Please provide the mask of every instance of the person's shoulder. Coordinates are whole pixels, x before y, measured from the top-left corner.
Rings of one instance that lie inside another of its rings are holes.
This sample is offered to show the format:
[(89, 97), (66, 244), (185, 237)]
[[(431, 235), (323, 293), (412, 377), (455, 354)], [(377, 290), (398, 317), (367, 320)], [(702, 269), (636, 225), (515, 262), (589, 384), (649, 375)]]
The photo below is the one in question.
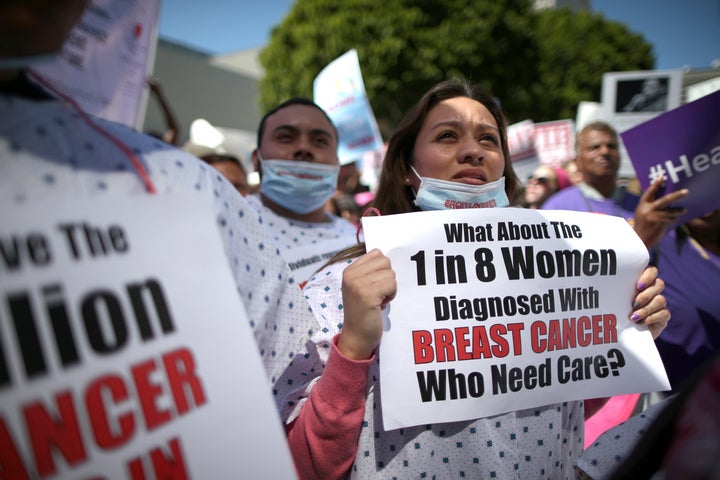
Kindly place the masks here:
[(259, 192), (254, 192), (256, 193), (251, 193), (245, 196), (247, 203), (257, 211), (260, 212), (264, 210), (269, 212), (273, 212), (269, 208), (265, 207), (262, 203)]
[(576, 205), (580, 190), (578, 186), (574, 185), (564, 189), (554, 194), (546, 200), (546, 202), (540, 208), (546, 210), (555, 209), (561, 209)]

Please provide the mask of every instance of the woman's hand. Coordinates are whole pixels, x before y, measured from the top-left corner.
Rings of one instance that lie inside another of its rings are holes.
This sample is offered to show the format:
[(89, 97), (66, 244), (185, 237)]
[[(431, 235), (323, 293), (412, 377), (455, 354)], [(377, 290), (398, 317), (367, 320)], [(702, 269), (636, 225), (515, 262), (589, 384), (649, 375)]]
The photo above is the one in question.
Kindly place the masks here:
[(344, 314), (344, 322), (337, 345), (339, 349), (346, 357), (356, 360), (364, 360), (370, 358), (378, 345), (382, 336), (383, 326), (381, 311), (395, 295), (397, 287), (394, 272), (391, 268), (390, 260), (378, 250), (374, 249), (359, 258), (343, 271), (342, 291)]
[(655, 340), (665, 328), (671, 316), (670, 312), (667, 308), (667, 303), (665, 297), (660, 294), (664, 288), (665, 284), (658, 276), (658, 271), (656, 267), (647, 267), (642, 273), (637, 285), (633, 308), (633, 312), (630, 318), (633, 322), (646, 324)]
[(686, 213), (686, 209), (670, 206), (688, 195), (688, 189), (683, 189), (664, 195), (659, 195), (665, 180), (661, 177), (655, 180), (642, 195), (634, 213), (634, 229), (648, 249), (660, 242), (669, 227), (675, 223), (680, 217)]

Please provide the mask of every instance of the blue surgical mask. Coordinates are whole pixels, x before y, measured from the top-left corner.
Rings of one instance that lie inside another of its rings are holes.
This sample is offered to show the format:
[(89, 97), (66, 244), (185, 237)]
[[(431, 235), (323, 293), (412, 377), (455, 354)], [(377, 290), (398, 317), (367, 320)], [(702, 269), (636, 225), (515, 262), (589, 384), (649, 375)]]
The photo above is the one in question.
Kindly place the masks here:
[(425, 177), (421, 177), (411, 165), (412, 172), (422, 181), (416, 194), (415, 205), (424, 211), (433, 210), (471, 208), (481, 208), (504, 207), (510, 204), (505, 191), (505, 179), (503, 175), (499, 180), (480, 185), (473, 185)]
[(297, 214), (307, 214), (323, 207), (336, 191), (339, 169), (339, 165), (329, 165), (303, 161), (289, 160), (262, 160), (262, 172), (261, 193), (277, 204)]

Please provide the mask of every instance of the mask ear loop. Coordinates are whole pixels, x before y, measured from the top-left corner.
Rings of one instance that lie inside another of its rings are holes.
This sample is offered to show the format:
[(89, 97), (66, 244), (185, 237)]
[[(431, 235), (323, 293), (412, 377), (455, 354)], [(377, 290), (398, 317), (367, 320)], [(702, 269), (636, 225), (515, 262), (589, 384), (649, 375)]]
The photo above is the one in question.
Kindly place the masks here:
[[(371, 216), (382, 216), (381, 212), (376, 208), (374, 207), (367, 207), (363, 212), (362, 217), (369, 216), (369, 212), (375, 214)], [(363, 242), (360, 241), (360, 234), (362, 230), (362, 222), (360, 222), (357, 227), (356, 234), (356, 240), (358, 245), (359, 245)]]
[(73, 99), (56, 89), (53, 85), (40, 75), (33, 71), (28, 69), (26, 71), (30, 76), (56, 96), (71, 105), (80, 115), (85, 122), (94, 130), (113, 144), (124, 154), (128, 157), (149, 194), (156, 194), (157, 190), (152, 182), (148, 173), (140, 160), (131, 149), (117, 138), (94, 122), (91, 118)]

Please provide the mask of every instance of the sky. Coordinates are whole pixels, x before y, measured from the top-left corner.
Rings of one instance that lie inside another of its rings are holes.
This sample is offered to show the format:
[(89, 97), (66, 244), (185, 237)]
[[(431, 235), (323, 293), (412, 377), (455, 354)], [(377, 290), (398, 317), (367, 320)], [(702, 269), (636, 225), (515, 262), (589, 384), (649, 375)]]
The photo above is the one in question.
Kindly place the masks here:
[[(591, 0), (593, 10), (604, 14), (606, 18), (624, 23), (634, 32), (642, 34), (653, 47), (656, 58), (656, 69), (661, 70), (688, 67), (699, 69), (711, 68), (713, 60), (720, 62), (720, 0)], [(261, 47), (268, 42), (272, 28), (281, 22), (294, 0), (212, 0), (201, 2), (194, 0), (160, 0), (159, 33), (162, 37), (211, 54), (222, 54), (255, 47)]]

